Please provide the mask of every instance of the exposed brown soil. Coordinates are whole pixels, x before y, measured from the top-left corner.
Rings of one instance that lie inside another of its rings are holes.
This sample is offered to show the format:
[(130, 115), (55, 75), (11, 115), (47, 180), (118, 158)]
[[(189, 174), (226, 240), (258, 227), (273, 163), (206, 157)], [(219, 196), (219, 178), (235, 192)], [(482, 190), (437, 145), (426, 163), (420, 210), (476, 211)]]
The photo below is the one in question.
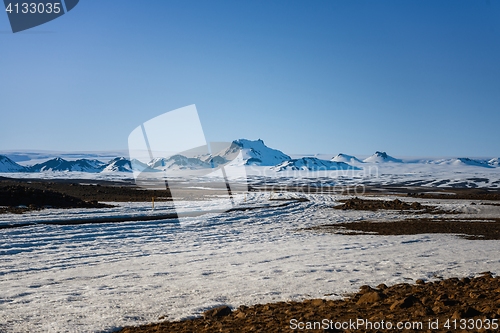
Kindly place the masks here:
[(500, 200), (500, 191), (497, 189), (494, 190), (490, 189), (467, 189), (459, 188), (448, 190), (441, 190), (436, 191), (432, 189), (427, 188), (426, 191), (418, 192), (412, 190), (406, 194), (407, 196), (423, 198), (438, 199), (456, 199), (479, 200), (493, 200), (497, 201)]
[[(344, 204), (332, 207), (336, 209), (349, 210), (365, 210), (369, 211), (386, 210), (418, 211), (422, 213), (434, 213), (438, 212), (435, 207), (431, 206), (423, 205), (417, 202), (409, 203), (396, 199), (391, 201), (387, 200), (373, 200), (361, 199), (357, 197), (338, 201)], [(440, 210), (439, 213), (443, 213)]]
[[(393, 332), (499, 332), (492, 323), (500, 321), (500, 277), (493, 277), (489, 272), (474, 278), (455, 278), (431, 282), (419, 280), (413, 285), (405, 283), (388, 287), (382, 284), (376, 287), (362, 286), (359, 292), (343, 300), (334, 300), (314, 299), (301, 302), (283, 302), (240, 307), (234, 311), (225, 306), (209, 310), (201, 318), (172, 322), (165, 322), (137, 327), (126, 327), (118, 332), (125, 333), (161, 333), (174, 332), (178, 333), (247, 332)], [(409, 324), (412, 329), (395, 329), (398, 322)], [(345, 323), (343, 328), (335, 329), (335, 323)], [(349, 326), (349, 321), (361, 326)], [(303, 324), (305, 329), (299, 329), (299, 323)], [(431, 322), (438, 327), (429, 326)], [(387, 329), (391, 324), (393, 329)], [(489, 325), (490, 329), (483, 329)]]
[(28, 180), (1, 178), (0, 181), (0, 213), (21, 213), (32, 210), (39, 210), (47, 207), (58, 208), (94, 208), (111, 207), (98, 202), (136, 202), (151, 201), (153, 197), (157, 201), (161, 201), (170, 200), (170, 193), (166, 191), (152, 190), (143, 190), (130, 183), (96, 182), (84, 181), (78, 183), (65, 181), (50, 181), (38, 180), (34, 181)]
[[(13, 186), (20, 186), (42, 190), (49, 190), (80, 199), (84, 201), (131, 202), (151, 201), (152, 197), (155, 197), (155, 200), (170, 200), (170, 193), (166, 191), (156, 190), (145, 190), (138, 187), (134, 184), (130, 182), (113, 182), (89, 180), (50, 180), (52, 181), (40, 180), (10, 179), (0, 179), (0, 187)], [(0, 206), (3, 204), (0, 201)]]
[(427, 218), (418, 218), (416, 219), (407, 219), (399, 221), (384, 222), (362, 221), (321, 225), (301, 230), (318, 230), (316, 231), (339, 233), (349, 235), (356, 235), (362, 233), (372, 233), (380, 235), (408, 235), (438, 233), (443, 234), (455, 234), (463, 238), (473, 240), (496, 240), (500, 239), (500, 218), (476, 219), (455, 219), (435, 218), (431, 219)]
[(96, 201), (85, 201), (75, 197), (50, 190), (45, 190), (21, 186), (19, 185), (12, 185), (8, 186), (0, 186), (0, 207), (0, 213), (5, 212), (21, 213), (27, 210), (34, 210), (41, 209), (45, 207), (62, 208), (99, 208), (108, 207), (108, 205), (101, 204)]

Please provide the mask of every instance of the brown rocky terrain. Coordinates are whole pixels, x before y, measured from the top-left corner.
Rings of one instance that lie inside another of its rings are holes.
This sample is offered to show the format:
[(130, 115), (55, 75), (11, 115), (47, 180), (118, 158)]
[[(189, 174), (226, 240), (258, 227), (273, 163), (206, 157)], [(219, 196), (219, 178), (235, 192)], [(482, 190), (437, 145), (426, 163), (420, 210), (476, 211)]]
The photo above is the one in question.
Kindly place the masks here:
[(28, 210), (36, 210), (49, 207), (58, 208), (99, 208), (108, 207), (108, 205), (98, 203), (97, 201), (87, 201), (68, 195), (54, 191), (43, 189), (45, 190), (30, 187), (26, 187), (18, 185), (9, 185), (7, 186), (0, 186), (0, 207), (0, 213), (5, 212), (21, 213)]
[(151, 201), (153, 197), (157, 201), (161, 201), (170, 200), (170, 193), (166, 191), (154, 190), (145, 190), (138, 187), (131, 183), (125, 182), (112, 182), (83, 180), (79, 181), (57, 180), (52, 181), (42, 180), (12, 179), (0, 177), (0, 213), (21, 213), (32, 210), (37, 210), (49, 207), (56, 208), (96, 208), (111, 207), (98, 202), (136, 202)]
[(437, 190), (433, 189), (432, 192), (429, 192), (429, 188), (415, 192), (412, 188), (406, 195), (411, 197), (426, 198), (442, 199), (447, 197), (451, 199), (458, 199), (481, 200), (500, 200), (500, 191), (497, 189), (467, 189), (463, 188), (445, 189), (441, 189)]
[[(341, 300), (312, 299), (299, 302), (282, 302), (249, 306), (241, 306), (234, 310), (225, 306), (206, 311), (202, 317), (181, 321), (168, 321), (137, 327), (126, 327), (120, 330), (121, 333), (161, 333), (174, 332), (178, 333), (247, 332), (401, 332), (499, 332), (500, 308), (500, 278), (486, 272), (474, 278), (456, 278), (434, 281), (417, 280), (415, 284), (402, 283), (388, 287), (383, 284), (376, 287), (362, 286), (358, 293)], [(406, 325), (407, 329), (398, 329), (396, 325), (402, 325)]]
[(0, 188), (5, 188), (9, 186), (20, 186), (32, 189), (57, 192), (65, 195), (74, 197), (84, 201), (127, 202), (132, 201), (136, 202), (143, 201), (150, 201), (153, 196), (156, 200), (170, 200), (170, 195), (167, 191), (155, 190), (145, 190), (136, 186), (133, 182), (121, 182), (88, 180), (47, 180), (35, 179), (37, 180), (2, 178), (0, 176)]
[(454, 234), (466, 239), (475, 240), (500, 240), (500, 218), (478, 219), (469, 219), (423, 218), (416, 218), (397, 221), (384, 222), (378, 221), (361, 221), (320, 225), (302, 230), (311, 230), (325, 232), (339, 233), (349, 235), (356, 235), (362, 233), (369, 233), (381, 235), (408, 235), (437, 233), (444, 234)]
[(344, 203), (333, 208), (337, 209), (348, 210), (366, 210), (370, 211), (383, 210), (415, 210), (428, 213), (429, 212), (434, 212), (436, 211), (435, 207), (423, 205), (417, 202), (409, 203), (402, 201), (398, 199), (390, 200), (373, 200), (361, 199), (357, 197), (338, 201)]

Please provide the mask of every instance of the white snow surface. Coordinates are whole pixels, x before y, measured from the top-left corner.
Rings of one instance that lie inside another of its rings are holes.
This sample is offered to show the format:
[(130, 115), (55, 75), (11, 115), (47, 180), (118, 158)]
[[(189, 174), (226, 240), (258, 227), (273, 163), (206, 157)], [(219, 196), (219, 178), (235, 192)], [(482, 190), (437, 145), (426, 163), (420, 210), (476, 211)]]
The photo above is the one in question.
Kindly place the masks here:
[[(440, 277), (470, 276), (483, 271), (500, 272), (500, 242), (465, 240), (452, 235), (425, 234), (408, 236), (338, 235), (297, 230), (302, 228), (320, 224), (362, 220), (399, 220), (405, 216), (398, 212), (371, 212), (335, 210), (331, 208), (342, 197), (333, 195), (289, 193), (281, 194), (251, 192), (247, 194), (245, 204), (256, 206), (282, 203), (268, 198), (307, 197), (310, 202), (292, 202), (287, 206), (228, 212), (221, 215), (205, 215), (191, 218), (187, 224), (180, 225), (171, 220), (117, 223), (60, 226), (56, 225), (36, 225), (28, 227), (0, 230), (0, 332), (109, 332), (125, 325), (136, 325), (159, 321), (161, 315), (173, 320), (197, 316), (206, 309), (223, 304), (233, 306), (310, 298), (338, 298), (347, 293), (356, 291), (361, 285), (391, 284)], [(168, 204), (157, 203), (154, 213), (148, 203), (123, 203), (110, 210), (67, 210), (31, 212), (25, 215), (0, 215), (1, 222), (42, 221), (48, 219), (70, 219), (76, 216), (113, 214), (124, 217), (170, 211)], [(471, 205), (469, 200), (453, 200), (440, 201), (412, 199), (461, 211), (467, 214), (498, 217), (500, 207)], [(215, 204), (208, 200), (205, 207), (210, 208)]]

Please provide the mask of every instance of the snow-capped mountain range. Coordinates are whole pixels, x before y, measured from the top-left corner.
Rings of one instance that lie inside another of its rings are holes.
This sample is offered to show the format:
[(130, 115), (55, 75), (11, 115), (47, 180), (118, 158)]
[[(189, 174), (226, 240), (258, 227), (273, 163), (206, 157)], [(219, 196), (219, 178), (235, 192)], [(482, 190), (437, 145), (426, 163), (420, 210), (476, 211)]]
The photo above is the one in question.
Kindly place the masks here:
[(393, 164), (397, 163), (460, 166), (466, 166), (486, 168), (497, 168), (500, 164), (500, 158), (481, 160), (466, 158), (459, 158), (427, 160), (405, 160), (394, 158), (385, 152), (377, 151), (371, 156), (363, 160), (351, 155), (343, 154), (338, 154), (330, 160), (321, 159), (316, 157), (305, 157), (293, 159), (279, 150), (266, 146), (262, 140), (254, 140), (240, 139), (234, 141), (223, 149), (210, 155), (203, 155), (192, 157), (188, 157), (181, 155), (175, 155), (165, 158), (155, 158), (147, 164), (123, 157), (118, 157), (106, 162), (95, 159), (80, 158), (75, 160), (67, 160), (60, 157), (53, 158), (30, 166), (24, 166), (17, 163), (7, 156), (0, 154), (0, 173), (45, 172), (79, 172), (98, 173), (131, 172), (135, 170), (146, 170), (151, 172), (166, 170), (192, 170), (215, 167), (219, 165), (226, 164), (245, 166), (265, 166), (276, 172), (294, 170), (316, 171), (323, 170), (359, 170), (366, 164)]
[(33, 172), (56, 171), (67, 171), (90, 172), (101, 172), (105, 165), (106, 164), (98, 160), (80, 159), (73, 161), (68, 161), (59, 157), (52, 159), (45, 162), (37, 164), (27, 168), (27, 172)]
[(2, 155), (0, 155), (0, 172), (8, 173), (15, 172), (27, 172), (27, 168), (18, 164), (7, 157)]
[(271, 167), (271, 170), (278, 171), (296, 170), (315, 171), (340, 170), (359, 170), (359, 168), (355, 167), (343, 162), (339, 162), (333, 161), (323, 160), (313, 157), (305, 157), (298, 159), (291, 159), (284, 162), (275, 166)]

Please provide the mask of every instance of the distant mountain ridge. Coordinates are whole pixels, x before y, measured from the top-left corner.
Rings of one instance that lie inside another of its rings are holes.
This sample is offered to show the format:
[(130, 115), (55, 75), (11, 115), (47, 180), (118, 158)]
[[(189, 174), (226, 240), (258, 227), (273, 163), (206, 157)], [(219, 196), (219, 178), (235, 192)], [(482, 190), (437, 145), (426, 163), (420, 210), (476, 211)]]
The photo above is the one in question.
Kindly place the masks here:
[(362, 163), (362, 161), (354, 156), (341, 153), (339, 153), (339, 154), (332, 158), (331, 161), (337, 162), (352, 163)]
[(488, 161), (488, 163), (489, 165), (498, 167), (499, 165), (500, 167), (500, 158), (494, 158)]
[(105, 166), (105, 163), (97, 160), (80, 159), (73, 161), (68, 161), (64, 159), (58, 157), (47, 161), (42, 163), (36, 164), (28, 168), (29, 172), (59, 171), (92, 172), (90, 173), (101, 172)]
[(131, 160), (125, 157), (117, 157), (107, 162), (103, 162), (96, 159), (81, 158), (74, 160), (68, 160), (58, 157), (30, 166), (22, 166), (6, 156), (0, 155), (0, 173), (49, 172), (73, 172), (102, 173), (143, 171), (154, 172), (172, 170), (193, 170), (216, 167), (225, 164), (244, 166), (266, 166), (275, 171), (300, 170), (316, 171), (321, 170), (343, 170), (347, 169), (358, 170), (363, 164), (382, 163), (414, 163), (459, 166), (466, 166), (488, 168), (495, 168), (500, 166), (500, 158), (478, 160), (464, 157), (447, 159), (436, 159), (404, 161), (393, 157), (382, 151), (377, 151), (371, 156), (362, 161), (354, 156), (341, 153), (329, 160), (325, 160), (315, 157), (306, 157), (293, 159), (288, 155), (279, 150), (267, 147), (262, 139), (254, 140), (240, 139), (222, 146), (219, 151), (211, 155), (188, 157), (179, 154), (164, 158), (156, 158), (146, 164), (136, 160)]
[(399, 159), (393, 158), (395, 157), (390, 156), (385, 152), (376, 151), (373, 155), (363, 160), (363, 162), (368, 163), (386, 163), (390, 162), (397, 163), (402, 163), (403, 161)]
[(200, 160), (202, 159), (191, 157), (191, 158), (178, 154), (177, 154), (167, 158), (157, 158), (150, 162), (148, 166), (153, 169), (163, 170), (172, 169), (176, 169), (180, 170), (187, 169), (194, 169), (211, 168), (211, 163)]
[(0, 172), (10, 173), (13, 172), (28, 172), (27, 168), (20, 165), (15, 162), (6, 156), (0, 155)]
[(132, 164), (130, 160), (123, 157), (117, 157), (109, 162), (107, 165), (105, 165), (101, 172), (131, 172), (133, 171), (132, 166)]
[(359, 168), (355, 167), (343, 162), (338, 162), (319, 159), (315, 157), (306, 157), (298, 159), (291, 159), (284, 162), (271, 168), (272, 170), (279, 171), (293, 170), (316, 171), (344, 170), (359, 170)]

